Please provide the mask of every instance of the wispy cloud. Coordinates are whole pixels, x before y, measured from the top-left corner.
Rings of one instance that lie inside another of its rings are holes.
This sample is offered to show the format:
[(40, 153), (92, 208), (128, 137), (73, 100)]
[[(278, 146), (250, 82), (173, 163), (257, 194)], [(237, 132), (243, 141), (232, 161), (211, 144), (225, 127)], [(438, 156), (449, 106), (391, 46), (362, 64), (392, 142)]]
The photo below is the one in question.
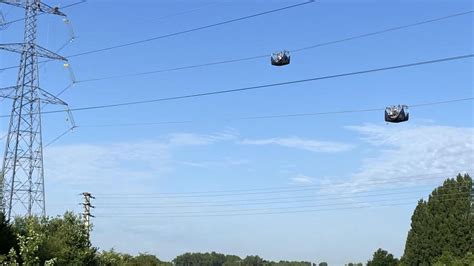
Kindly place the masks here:
[(167, 143), (170, 146), (176, 147), (183, 146), (188, 146), (207, 145), (217, 143), (217, 142), (228, 141), (236, 139), (239, 136), (235, 132), (231, 131), (227, 131), (214, 134), (204, 134), (204, 135), (188, 133), (181, 133), (173, 134), (168, 138)]
[(314, 178), (313, 178), (309, 176), (303, 175), (299, 174), (301, 175), (297, 175), (291, 178), (290, 179), (291, 182), (297, 184), (312, 184), (314, 182)]
[(309, 139), (304, 139), (297, 137), (290, 137), (288, 138), (276, 138), (264, 139), (252, 140), (248, 139), (241, 141), (242, 144), (251, 145), (276, 145), (291, 148), (299, 149), (314, 152), (320, 152), (331, 153), (342, 152), (350, 150), (354, 147), (348, 144), (337, 142), (328, 141), (324, 141)]
[(82, 182), (86, 180), (97, 182), (99, 180), (137, 180), (149, 178), (171, 171), (176, 161), (172, 159), (173, 151), (179, 148), (198, 146), (211, 145), (219, 142), (228, 141), (235, 139), (237, 135), (231, 131), (225, 131), (225, 132), (213, 134), (200, 134), (182, 133), (172, 134), (157, 140), (126, 142), (107, 144), (86, 144), (64, 145), (52, 146), (45, 150), (45, 166), (49, 178), (71, 182)]
[(373, 180), (381, 180), (399, 177), (406, 177), (406, 182), (413, 182), (413, 176), (434, 173), (441, 173), (440, 177), (447, 177), (442, 174), (454, 174), (459, 172), (472, 170), (474, 163), (474, 129), (470, 128), (439, 126), (410, 126), (399, 128), (371, 125), (366, 125), (362, 126), (351, 126), (346, 128), (361, 134), (362, 140), (366, 142), (371, 146), (380, 149), (377, 155), (364, 159), (360, 168), (352, 177), (354, 184), (361, 183)]
[(222, 158), (221, 160), (205, 161), (182, 161), (176, 162), (182, 165), (187, 166), (199, 168), (211, 169), (215, 167), (222, 167), (241, 166), (247, 164), (251, 163), (250, 162), (249, 160), (236, 159), (228, 158)]

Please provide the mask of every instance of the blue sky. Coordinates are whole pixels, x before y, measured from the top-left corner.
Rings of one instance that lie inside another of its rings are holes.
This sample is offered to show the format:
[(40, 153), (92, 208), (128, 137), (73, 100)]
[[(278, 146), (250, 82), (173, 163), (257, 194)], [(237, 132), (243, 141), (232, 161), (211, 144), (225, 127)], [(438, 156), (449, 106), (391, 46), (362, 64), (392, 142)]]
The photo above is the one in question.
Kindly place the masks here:
[[(444, 177), (472, 169), (474, 161), (473, 116), (473, 101), (412, 109), (409, 123), (386, 125), (383, 120), (383, 112), (249, 120), (233, 120), (228, 118), (372, 108), (395, 104), (413, 104), (473, 97), (472, 58), (405, 69), (222, 95), (109, 109), (77, 112), (73, 115), (79, 128), (44, 150), (48, 214), (55, 215), (68, 210), (80, 211), (81, 192), (89, 191), (97, 195), (92, 242), (102, 249), (114, 248), (129, 253), (148, 252), (167, 260), (187, 251), (215, 251), (243, 256), (257, 254), (269, 259), (324, 261), (337, 265), (352, 261), (366, 261), (377, 248), (382, 247), (398, 256), (402, 254), (412, 212), (418, 198), (425, 197)], [(155, 70), (271, 53), (283, 49), (293, 49), (466, 11), (473, 10), (472, 1), (322, 1), (308, 5), (222, 26), (115, 50), (72, 58), (70, 62), (77, 80)], [(144, 76), (76, 84), (61, 97), (73, 107), (78, 107), (189, 94), (315, 77), (473, 53), (473, 15), (465, 15), (412, 28), (294, 53), (291, 65), (280, 68), (270, 67), (269, 58)], [(291, 1), (154, 1), (91, 1), (66, 10), (78, 38), (60, 54), (68, 55), (189, 29), (297, 3)], [(107, 214), (136, 214), (166, 212), (192, 212), (213, 213), (233, 209), (259, 209), (263, 206), (171, 208), (161, 209), (155, 207), (197, 201), (247, 200), (254, 203), (263, 197), (277, 198), (334, 196), (345, 192), (349, 197), (332, 201), (264, 205), (267, 210), (281, 208), (296, 210), (301, 206), (339, 203), (358, 208), (367, 204), (413, 202), (407, 205), (281, 214), (210, 217), (119, 217)], [(312, 188), (308, 190), (257, 195), (234, 195), (160, 199), (156, 193), (181, 193), (197, 191), (221, 191), (294, 186)], [(68, 31), (59, 17), (41, 16), (39, 44), (53, 51), (68, 41)], [(51, 62), (41, 69), (40, 83), (44, 89), (56, 93), (70, 83), (68, 73), (59, 62)], [(48, 142), (67, 128), (64, 114), (44, 115), (44, 141)], [(21, 22), (0, 32), (1, 43), (18, 42), (22, 37)], [(189, 123), (122, 127), (85, 127), (89, 125), (160, 122), (193, 121)], [(394, 191), (403, 187), (405, 194), (357, 199), (358, 192)], [(14, 85), (16, 70), (0, 72), (1, 87)], [(18, 64), (19, 56), (0, 52), (1, 67)], [(1, 6), (6, 20), (22, 17), (19, 9)], [(381, 183), (402, 177), (403, 183), (367, 187), (367, 183)], [(433, 179), (420, 181), (412, 177), (433, 172)], [(9, 113), (10, 103), (5, 101), (0, 108), (3, 114)], [(120, 209), (115, 207), (123, 203), (143, 208)], [(149, 196), (126, 198), (127, 194), (145, 193)], [(5, 133), (8, 121), (2, 119), (1, 130)], [(346, 183), (343, 188), (334, 184)], [(121, 197), (110, 197), (113, 192)]]

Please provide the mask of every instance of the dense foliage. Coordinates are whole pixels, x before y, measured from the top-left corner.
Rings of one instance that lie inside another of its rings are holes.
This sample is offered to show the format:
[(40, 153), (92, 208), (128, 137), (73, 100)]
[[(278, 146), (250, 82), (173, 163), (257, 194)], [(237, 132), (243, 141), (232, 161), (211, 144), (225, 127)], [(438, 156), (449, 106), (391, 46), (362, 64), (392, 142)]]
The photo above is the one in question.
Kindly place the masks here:
[(163, 262), (159, 260), (156, 256), (150, 254), (142, 253), (136, 256), (132, 256), (128, 254), (121, 253), (115, 252), (113, 249), (109, 251), (104, 251), (98, 254), (98, 265), (103, 266), (128, 265), (126, 266), (171, 266), (172, 264), (167, 262)]
[(367, 261), (367, 266), (395, 266), (399, 264), (399, 261), (391, 254), (384, 250), (379, 248), (376, 252), (374, 252), (372, 260)]
[(204, 265), (209, 266), (273, 266), (312, 266), (310, 262), (281, 261), (277, 262), (269, 261), (263, 259), (258, 256), (248, 256), (243, 259), (237, 256), (233, 255), (226, 255), (218, 253), (213, 252), (211, 253), (186, 253), (177, 257), (173, 261), (173, 263), (178, 266)]
[(191, 265), (204, 265), (215, 266), (228, 265), (232, 265), (232, 263), (240, 261), (240, 258), (235, 256), (227, 256), (223, 254), (213, 252), (211, 253), (186, 253), (176, 257), (173, 261), (176, 265), (180, 265), (184, 266)]
[(438, 257), (449, 254), (455, 258), (463, 258), (469, 252), (474, 251), (474, 215), (472, 215), (471, 198), (472, 179), (467, 175), (459, 175), (454, 179), (447, 179), (444, 184), (433, 191), (427, 201), (420, 200), (412, 216), (411, 228), (407, 238), (404, 255), (402, 261), (406, 265), (431, 265)]
[(18, 248), (9, 250), (8, 253), (2, 250), (3, 255), (11, 254), (9, 260), (4, 257), (2, 259), (10, 262), (14, 260), (20, 263), (24, 262), (27, 264), (39, 264), (43, 265), (47, 262), (62, 265), (69, 264), (82, 265), (95, 263), (96, 255), (96, 249), (92, 247), (88, 239), (87, 232), (83, 223), (79, 216), (67, 212), (63, 217), (51, 218), (41, 218), (35, 217), (21, 218), (17, 218), (10, 227), (13, 234), (8, 237), (9, 241), (13, 242)]
[[(0, 256), (4, 256), (9, 253), (10, 250), (15, 247), (17, 243), (14, 231), (12, 227), (5, 218), (5, 217), (1, 212), (0, 214)], [(18, 247), (15, 248), (18, 249)]]

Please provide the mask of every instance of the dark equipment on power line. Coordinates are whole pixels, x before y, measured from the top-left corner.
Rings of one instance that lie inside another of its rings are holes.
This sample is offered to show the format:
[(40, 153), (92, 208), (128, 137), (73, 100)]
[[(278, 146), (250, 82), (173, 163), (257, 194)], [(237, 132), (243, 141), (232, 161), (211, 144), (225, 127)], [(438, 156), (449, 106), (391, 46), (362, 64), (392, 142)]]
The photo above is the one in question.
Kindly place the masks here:
[(385, 109), (385, 121), (388, 122), (393, 123), (397, 123), (404, 122), (409, 120), (409, 115), (408, 106), (406, 105), (400, 105), (396, 106), (390, 106)]
[(284, 50), (282, 51), (271, 54), (271, 64), (275, 66), (282, 66), (290, 64), (290, 55), (289, 51)]

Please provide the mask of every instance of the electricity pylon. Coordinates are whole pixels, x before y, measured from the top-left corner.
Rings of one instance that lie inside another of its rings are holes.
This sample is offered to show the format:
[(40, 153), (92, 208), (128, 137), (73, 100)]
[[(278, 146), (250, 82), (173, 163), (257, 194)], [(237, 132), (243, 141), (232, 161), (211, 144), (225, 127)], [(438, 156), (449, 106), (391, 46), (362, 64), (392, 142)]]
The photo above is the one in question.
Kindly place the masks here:
[(56, 7), (51, 7), (38, 0), (0, 0), (1, 3), (17, 6), (25, 9), (24, 43), (0, 44), (0, 49), (20, 53), (21, 57), (17, 82), (15, 86), (0, 89), (0, 97), (8, 98), (13, 100), (8, 133), (7, 135), (0, 181), (1, 210), (9, 220), (14, 215), (28, 215), (39, 214), (44, 216), (46, 212), (44, 182), (42, 133), (41, 122), (41, 104), (59, 104), (67, 107), (66, 103), (39, 87), (38, 57), (56, 60), (67, 61), (67, 59), (36, 44), (37, 38), (37, 16), (42, 13), (47, 13), (60, 16), (66, 16)]

